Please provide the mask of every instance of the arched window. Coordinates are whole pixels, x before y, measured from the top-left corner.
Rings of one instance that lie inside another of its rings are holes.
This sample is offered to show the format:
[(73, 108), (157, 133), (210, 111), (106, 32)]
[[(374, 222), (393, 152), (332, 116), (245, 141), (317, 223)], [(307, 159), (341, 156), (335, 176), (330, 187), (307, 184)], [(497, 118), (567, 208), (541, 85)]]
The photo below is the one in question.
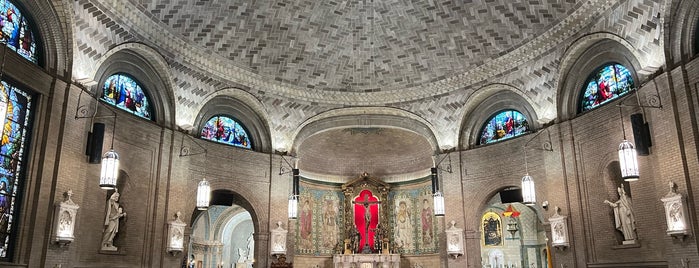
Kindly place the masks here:
[(529, 129), (529, 125), (525, 116), (519, 112), (514, 110), (505, 110), (497, 113), (487, 120), (481, 132), (479, 144), (487, 144), (503, 140), (525, 134)]
[(13, 3), (7, 0), (0, 2), (0, 42), (6, 43), (6, 46), (15, 51), (22, 56), (34, 63), (38, 63), (36, 35), (35, 34), (32, 26), (27, 19)]
[(252, 149), (252, 141), (250, 141), (248, 133), (245, 129), (245, 127), (236, 120), (230, 117), (221, 115), (217, 115), (209, 119), (203, 127), (201, 133), (201, 138), (239, 147), (248, 149)]
[(106, 102), (119, 108), (132, 113), (136, 115), (149, 120), (153, 120), (152, 109), (148, 96), (137, 81), (131, 77), (125, 74), (114, 74), (105, 79), (101, 100)]
[(619, 64), (614, 63), (610, 63), (599, 68), (592, 73), (585, 82), (580, 98), (580, 105), (579, 112), (584, 112), (595, 108), (629, 92), (633, 89), (634, 85), (633, 79), (629, 70), (625, 67)]
[(0, 87), (0, 114), (3, 122), (2, 135), (0, 139), (0, 260), (7, 259), (11, 256), (12, 245), (16, 234), (16, 215), (20, 209), (18, 200), (24, 180), (26, 163), (25, 162), (28, 144), (28, 134), (31, 128), (32, 98), (29, 94), (2, 80)]

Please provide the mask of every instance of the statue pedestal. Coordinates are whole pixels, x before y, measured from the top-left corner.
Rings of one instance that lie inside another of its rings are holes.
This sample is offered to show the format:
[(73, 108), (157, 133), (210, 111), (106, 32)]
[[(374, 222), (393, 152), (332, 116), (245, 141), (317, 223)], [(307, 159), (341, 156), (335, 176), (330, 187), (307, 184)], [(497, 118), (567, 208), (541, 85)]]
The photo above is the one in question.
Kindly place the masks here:
[(348, 268), (352, 267), (363, 268), (400, 268), (400, 254), (354, 254), (350, 255), (336, 254), (333, 257), (334, 268)]

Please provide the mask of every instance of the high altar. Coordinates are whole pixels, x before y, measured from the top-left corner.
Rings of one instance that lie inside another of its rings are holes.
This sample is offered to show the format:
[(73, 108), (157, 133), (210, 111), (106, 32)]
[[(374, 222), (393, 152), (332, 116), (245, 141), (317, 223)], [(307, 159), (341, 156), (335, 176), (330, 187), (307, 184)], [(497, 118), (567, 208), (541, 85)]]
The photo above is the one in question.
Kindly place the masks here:
[(398, 268), (400, 264), (400, 254), (392, 254), (392, 246), (390, 242), (390, 235), (392, 231), (388, 219), (389, 204), (387, 200), (390, 186), (382, 181), (372, 178), (365, 172), (358, 178), (342, 185), (342, 190), (345, 197), (344, 208), (345, 215), (354, 215), (350, 217), (346, 217), (343, 225), (345, 232), (343, 254), (335, 254), (333, 258), (334, 268), (347, 268), (351, 267), (364, 268)]

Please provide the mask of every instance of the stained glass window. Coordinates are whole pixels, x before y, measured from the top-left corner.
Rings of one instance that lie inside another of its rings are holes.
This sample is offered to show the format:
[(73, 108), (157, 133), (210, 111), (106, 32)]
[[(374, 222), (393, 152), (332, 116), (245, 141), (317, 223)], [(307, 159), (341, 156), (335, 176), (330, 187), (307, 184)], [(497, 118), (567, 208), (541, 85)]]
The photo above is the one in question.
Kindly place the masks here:
[(619, 64), (608, 64), (598, 69), (590, 76), (586, 82), (582, 93), (580, 105), (580, 112), (584, 112), (595, 108), (629, 92), (634, 88), (634, 83), (631, 74), (627, 68)]
[(119, 108), (139, 116), (153, 121), (152, 110), (149, 99), (139, 83), (137, 82), (131, 77), (125, 74), (114, 74), (107, 78), (104, 83), (102, 97), (100, 99)]
[(26, 152), (28, 131), (30, 131), (30, 119), (32, 100), (30, 95), (6, 82), (2, 81), (0, 85), (0, 115), (2, 115), (3, 123), (2, 136), (0, 140), (0, 259), (8, 258), (15, 226), (17, 207), (18, 188), (22, 185), (25, 163), (24, 161)]
[(526, 133), (529, 128), (527, 120), (524, 115), (517, 111), (513, 110), (505, 110), (497, 113), (489, 119), (481, 131), (480, 140), (480, 144), (486, 144), (495, 142), (518, 136)]
[(15, 51), (22, 56), (34, 63), (38, 63), (36, 37), (32, 28), (27, 19), (13, 3), (7, 0), (0, 0), (0, 42), (5, 43), (7, 47)]
[(219, 115), (220, 116), (215, 116), (208, 120), (201, 131), (201, 138), (239, 147), (248, 149), (252, 149), (252, 143), (249, 138), (248, 132), (245, 130), (244, 126), (234, 119), (230, 117)]

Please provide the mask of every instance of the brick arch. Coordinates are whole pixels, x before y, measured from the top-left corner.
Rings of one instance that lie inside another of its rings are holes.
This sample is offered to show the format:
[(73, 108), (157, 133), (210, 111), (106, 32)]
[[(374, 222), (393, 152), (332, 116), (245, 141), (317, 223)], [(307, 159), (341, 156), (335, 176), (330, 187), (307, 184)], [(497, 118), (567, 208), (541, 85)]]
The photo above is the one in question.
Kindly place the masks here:
[(192, 128), (191, 134), (198, 137), (202, 128), (207, 121), (212, 117), (219, 114), (229, 115), (234, 117), (248, 129), (253, 146), (253, 150), (263, 152), (272, 152), (273, 138), (270, 133), (269, 116), (261, 102), (251, 94), (240, 89), (232, 88), (226, 88), (220, 90), (215, 93), (208, 96), (201, 102), (197, 108), (199, 112), (193, 120), (193, 126), (186, 125), (182, 128)]
[(668, 64), (673, 65), (690, 59), (699, 53), (699, 51), (696, 51), (694, 41), (699, 33), (697, 29), (699, 22), (699, 2), (692, 0), (677, 0), (675, 1), (667, 1), (666, 8), (666, 17), (663, 32), (665, 33), (664, 38), (666, 58), (670, 58)]
[(13, 0), (14, 3), (22, 7), (34, 24), (38, 37), (40, 41), (37, 48), (40, 52), (42, 59), (44, 68), (48, 71), (66, 79), (70, 78), (72, 70), (73, 38), (73, 18), (72, 1), (65, 0), (59, 1), (35, 1)]
[(618, 36), (610, 33), (603, 32), (586, 35), (580, 38), (569, 47), (562, 57), (560, 67), (557, 74), (558, 84), (556, 97), (557, 115), (557, 122), (566, 121), (576, 117), (578, 112), (578, 108), (579, 96), (584, 84), (591, 73), (606, 63), (616, 62), (628, 68), (633, 77), (636, 87), (639, 88), (646, 76), (642, 69), (645, 65), (644, 58), (629, 42)]
[[(436, 130), (433, 125), (424, 119), (410, 112), (396, 108), (380, 107), (354, 107), (331, 110), (312, 117), (301, 124), (290, 138), (293, 142), (289, 152), (293, 153), (297, 151), (299, 145), (307, 138), (313, 135), (326, 130), (337, 128), (372, 125), (393, 128), (397, 128), (413, 132), (426, 138), (432, 147), (435, 153), (440, 151), (440, 144)], [(286, 151), (286, 147), (280, 150)]]
[(491, 84), (480, 89), (470, 96), (467, 102), (462, 121), (462, 125), (460, 131), (460, 143), (461, 148), (469, 148), (475, 146), (478, 140), (478, 136), (481, 130), (483, 123), (491, 117), (495, 113), (501, 110), (509, 109), (516, 110), (523, 114), (527, 119), (532, 130), (540, 128), (539, 119), (537, 112), (531, 104), (533, 101), (520, 90), (512, 85), (504, 84)]
[(98, 66), (90, 76), (98, 83), (93, 89), (97, 96), (100, 96), (104, 80), (113, 74), (121, 72), (128, 74), (140, 82), (150, 96), (154, 108), (155, 122), (164, 126), (173, 127), (175, 118), (175, 109), (174, 84), (166, 63), (163, 57), (155, 50), (141, 43), (125, 43), (113, 48), (100, 58), (98, 62)]

